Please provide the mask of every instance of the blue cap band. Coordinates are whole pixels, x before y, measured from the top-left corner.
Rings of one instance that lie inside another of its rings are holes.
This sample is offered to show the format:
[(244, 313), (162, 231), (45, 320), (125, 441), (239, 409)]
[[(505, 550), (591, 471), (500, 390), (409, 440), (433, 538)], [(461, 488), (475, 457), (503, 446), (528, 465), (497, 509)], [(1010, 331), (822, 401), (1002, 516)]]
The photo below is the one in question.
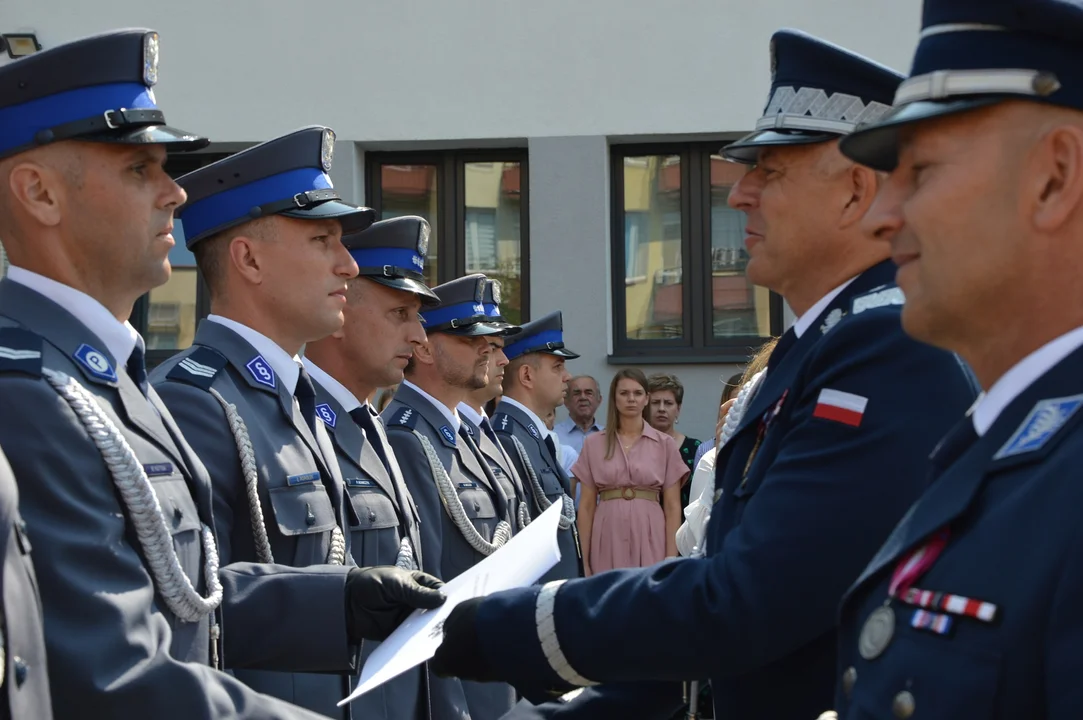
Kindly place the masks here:
[(461, 321), (461, 325), (468, 325), (486, 317), (484, 305), (469, 302), (437, 308), (422, 313), (427, 329), (441, 326), (456, 320)]
[(139, 83), (116, 83), (80, 88), (0, 109), (0, 152), (32, 143), (39, 131), (67, 123), (101, 115), (110, 110), (127, 109), (157, 109), (152, 95), (147, 87)]
[(250, 219), (249, 212), (252, 208), (287, 199), (297, 194), (313, 190), (329, 189), (333, 187), (330, 177), (317, 168), (300, 168), (271, 176), (209, 196), (182, 209), (180, 216), (183, 220), (187, 245), (190, 249), (195, 242), (209, 232), (224, 228), (237, 222)]
[(378, 267), (389, 266), (402, 269), (410, 272), (423, 273), (424, 269), (424, 259), (415, 251), (403, 248), (361, 248), (349, 250), (351, 255), (360, 267)]
[(538, 350), (546, 350), (549, 343), (554, 343), (563, 345), (563, 336), (561, 330), (546, 330), (518, 341), (511, 343), (504, 348), (504, 352), (509, 360), (522, 355)]
[(490, 303), (484, 304), (485, 314), (490, 317), (495, 318), (499, 318), (502, 316), (498, 305)]

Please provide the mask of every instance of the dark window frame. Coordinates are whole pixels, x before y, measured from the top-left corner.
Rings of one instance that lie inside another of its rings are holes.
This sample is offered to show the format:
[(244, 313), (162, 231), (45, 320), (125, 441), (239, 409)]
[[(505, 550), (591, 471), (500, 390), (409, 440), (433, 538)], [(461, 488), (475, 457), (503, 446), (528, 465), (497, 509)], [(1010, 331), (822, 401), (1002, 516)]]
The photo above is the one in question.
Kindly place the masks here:
[(530, 320), (530, 286), (529, 166), (527, 149), (514, 147), (497, 149), (437, 150), (415, 151), (366, 151), (366, 205), (374, 209), (379, 217), (382, 211), (381, 165), (434, 165), (437, 169), (437, 215), (435, 225), (437, 240), (437, 283), (442, 284), (466, 275), (465, 194), (465, 169), (467, 164), (487, 162), (500, 163), (512, 162), (520, 164), (520, 268), (521, 322)]
[[(608, 358), (609, 364), (688, 364), (745, 362), (770, 338), (753, 336), (715, 338), (712, 331), (711, 248), (710, 156), (717, 153), (726, 142), (711, 142), (646, 143), (610, 145), (611, 227), (610, 243), (613, 352)], [(682, 337), (673, 339), (627, 339), (624, 179), (624, 158), (649, 155), (664, 156), (679, 156), (681, 175), (680, 189), (682, 281)], [(771, 291), (769, 303), (770, 333), (775, 337), (783, 332), (784, 310), (782, 297)]]

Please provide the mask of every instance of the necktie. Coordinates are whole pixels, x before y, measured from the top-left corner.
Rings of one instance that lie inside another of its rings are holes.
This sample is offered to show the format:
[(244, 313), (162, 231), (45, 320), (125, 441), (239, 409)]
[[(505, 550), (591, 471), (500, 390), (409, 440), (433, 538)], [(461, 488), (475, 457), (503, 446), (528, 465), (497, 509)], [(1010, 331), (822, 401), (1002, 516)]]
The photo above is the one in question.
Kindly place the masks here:
[(559, 459), (555, 442), (551, 434), (550, 434), (545, 437), (544, 442), (550, 453), (555, 463), (559, 465)]
[(952, 464), (979, 439), (973, 423), (971, 415), (967, 414), (940, 442), (933, 451), (931, 458), (934, 466), (938, 472), (944, 470)]
[(481, 429), (489, 439), (500, 447), (499, 442), (491, 425), (487, 417), (483, 417), (481, 421)]
[(130, 355), (126, 365), (126, 371), (129, 376), (137, 385), (144, 396), (148, 396), (148, 388), (147, 375), (145, 363), (145, 352), (142, 344), (137, 342)]
[(375, 420), (364, 405), (348, 412), (351, 417), (363, 431), (368, 441), (381, 461), (388, 473), (389, 477), (393, 477), (390, 462), (383, 444), (381, 435), (375, 425)]
[(798, 339), (794, 330), (791, 328), (782, 335), (770, 356), (767, 367), (768, 373), (781, 362), (783, 358), (796, 343)]
[(299, 366), (299, 373), (294, 395), (298, 402), (302, 414), (307, 424), (314, 434), (316, 434), (315, 391), (314, 385), (310, 377), (303, 366)]

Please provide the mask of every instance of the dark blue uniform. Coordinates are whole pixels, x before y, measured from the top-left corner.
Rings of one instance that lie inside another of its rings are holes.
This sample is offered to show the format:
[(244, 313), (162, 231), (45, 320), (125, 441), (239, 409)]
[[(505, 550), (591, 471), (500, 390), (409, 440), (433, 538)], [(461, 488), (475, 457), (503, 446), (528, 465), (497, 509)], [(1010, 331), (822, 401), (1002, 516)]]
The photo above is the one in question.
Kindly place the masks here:
[[(1080, 467), (1083, 459), (1083, 330), (1077, 328), (1027, 357), (993, 384), (971, 417), (961, 418), (935, 453), (931, 470), (935, 480), (845, 596), (841, 611), (837, 707), (839, 718), (1077, 718), (1083, 716), (1083, 548), (1078, 509), (1083, 501)], [(843, 152), (857, 161), (888, 172), (897, 165), (899, 129), (912, 122), (968, 112), (1007, 100), (1038, 102), (1083, 111), (1083, 84), (1080, 80), (1083, 4), (1077, 0), (989, 0), (980, 4), (952, 0), (927, 0), (911, 78), (901, 85), (895, 111), (841, 143)], [(1058, 108), (1048, 110), (1050, 124), (1078, 122)], [(1036, 112), (1031, 129), (1036, 135), (1045, 119)], [(1077, 250), (1058, 247), (1068, 262)], [(985, 124), (995, 109), (972, 122)], [(929, 125), (923, 135), (937, 132)]]
[[(491, 596), (476, 606), (476, 641), (485, 666), (536, 702), (585, 682), (621, 683), (586, 690), (572, 702), (527, 711), (541, 717), (621, 717), (668, 718), (680, 702), (679, 681), (710, 675), (718, 718), (811, 718), (832, 706), (836, 652), (835, 618), (839, 599), (926, 485), (928, 452), (975, 398), (975, 385), (955, 356), (906, 338), (899, 323), (900, 292), (890, 284), (895, 267), (887, 261), (858, 276), (828, 304), (800, 339), (788, 330), (772, 356), (767, 375), (731, 441), (720, 450), (718, 486), (724, 490), (708, 528), (707, 558), (672, 560), (650, 568), (607, 572), (589, 579), (569, 581), (556, 589), (552, 615), (559, 654), (541, 649), (547, 589), (530, 588)], [(836, 411), (840, 392), (862, 407), (856, 417)], [(455, 638), (448, 622), (446, 649)]]

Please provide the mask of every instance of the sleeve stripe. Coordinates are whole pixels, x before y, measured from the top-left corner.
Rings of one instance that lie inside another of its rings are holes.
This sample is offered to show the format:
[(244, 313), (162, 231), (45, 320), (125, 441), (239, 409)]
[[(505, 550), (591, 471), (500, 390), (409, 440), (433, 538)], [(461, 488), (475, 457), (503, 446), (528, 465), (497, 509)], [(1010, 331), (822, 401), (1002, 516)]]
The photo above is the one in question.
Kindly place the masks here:
[(597, 685), (597, 683), (587, 679), (574, 670), (562, 651), (556, 634), (554, 612), (556, 595), (564, 580), (548, 582), (542, 588), (538, 596), (535, 613), (538, 635), (544, 655), (555, 673), (563, 680), (572, 685), (580, 687)]

